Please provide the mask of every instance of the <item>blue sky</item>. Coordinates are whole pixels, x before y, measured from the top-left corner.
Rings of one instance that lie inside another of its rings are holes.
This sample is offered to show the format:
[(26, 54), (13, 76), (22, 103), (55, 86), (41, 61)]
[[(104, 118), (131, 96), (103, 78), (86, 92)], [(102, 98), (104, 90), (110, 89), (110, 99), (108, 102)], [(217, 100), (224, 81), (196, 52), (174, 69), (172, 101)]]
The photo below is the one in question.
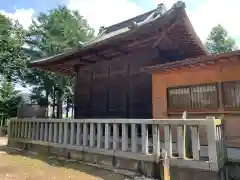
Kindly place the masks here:
[[(98, 30), (101, 25), (108, 26), (122, 21), (145, 12), (154, 8), (160, 3), (164, 3), (168, 9), (178, 0), (7, 0), (0, 3), (0, 13), (3, 13), (13, 19), (18, 20), (26, 29), (31, 23), (31, 19), (36, 13), (45, 12), (61, 4), (67, 5), (70, 9), (79, 11), (88, 21), (91, 26), (97, 30)], [(238, 47), (240, 47), (240, 23), (238, 23), (240, 18), (240, 13), (239, 9), (240, 5), (240, 0), (185, 0), (186, 6), (186, 10), (192, 24), (201, 40), (205, 41), (212, 28), (218, 24), (223, 25), (228, 31), (230, 36), (234, 38), (237, 43)]]

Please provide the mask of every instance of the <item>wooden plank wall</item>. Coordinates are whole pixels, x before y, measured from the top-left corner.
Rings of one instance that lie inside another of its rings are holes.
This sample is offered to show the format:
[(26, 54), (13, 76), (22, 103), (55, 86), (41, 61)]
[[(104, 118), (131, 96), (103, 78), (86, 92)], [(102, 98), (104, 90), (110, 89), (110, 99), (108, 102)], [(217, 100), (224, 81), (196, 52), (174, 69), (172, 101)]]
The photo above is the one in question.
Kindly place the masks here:
[(157, 62), (153, 60), (157, 55), (156, 51), (143, 50), (123, 57), (125, 58), (114, 59), (109, 61), (103, 61), (92, 65), (84, 69), (80, 69), (76, 79), (77, 83), (75, 91), (75, 118), (107, 118), (111, 117), (120, 118), (152, 118), (152, 79), (150, 73), (144, 73), (140, 72), (140, 69), (146, 66), (155, 64)]

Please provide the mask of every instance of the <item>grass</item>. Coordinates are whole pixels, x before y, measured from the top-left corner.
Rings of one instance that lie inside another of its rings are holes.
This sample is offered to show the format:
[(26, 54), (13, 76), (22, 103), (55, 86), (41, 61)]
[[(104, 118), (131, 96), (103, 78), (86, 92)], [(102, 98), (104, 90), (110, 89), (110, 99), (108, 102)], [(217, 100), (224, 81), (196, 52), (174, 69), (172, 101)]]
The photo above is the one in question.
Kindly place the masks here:
[(86, 165), (78, 163), (67, 163), (63, 161), (56, 160), (45, 157), (41, 157), (34, 155), (21, 154), (14, 152), (6, 151), (6, 148), (4, 148), (4, 144), (6, 144), (6, 139), (0, 137), (0, 146), (2, 143), (2, 147), (0, 149), (0, 180), (124, 180), (124, 176), (116, 174), (112, 172), (105, 170)]

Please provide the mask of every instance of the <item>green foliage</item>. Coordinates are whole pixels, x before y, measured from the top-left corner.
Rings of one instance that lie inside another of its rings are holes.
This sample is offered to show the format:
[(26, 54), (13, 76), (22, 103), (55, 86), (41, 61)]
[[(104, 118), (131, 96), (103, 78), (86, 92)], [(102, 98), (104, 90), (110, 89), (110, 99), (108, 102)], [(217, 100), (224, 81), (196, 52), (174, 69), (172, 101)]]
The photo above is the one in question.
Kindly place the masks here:
[(16, 117), (17, 115), (17, 110), (19, 105), (22, 100), (22, 98), (20, 94), (19, 94), (20, 92), (15, 90), (13, 85), (14, 84), (8, 81), (3, 81), (0, 88), (0, 114), (5, 116), (8, 117)]
[(25, 69), (26, 58), (23, 50), (22, 47), (24, 43), (25, 32), (22, 27), (17, 21), (13, 22), (2, 14), (0, 14), (0, 65), (1, 63), (0, 70), (0, 75), (3, 76), (9, 80), (19, 82), (19, 81), (23, 75), (26, 68)]
[[(76, 11), (72, 11), (68, 9), (64, 6), (60, 6), (46, 13), (40, 13), (33, 21), (31, 25), (27, 34), (26, 41), (28, 48), (25, 49), (25, 51), (31, 58), (31, 60), (42, 58), (48, 56), (55, 55), (69, 50), (73, 48), (80, 48), (79, 41), (83, 42), (88, 40), (92, 38), (94, 34), (94, 30), (90, 28), (86, 20)], [(69, 102), (73, 102), (68, 98), (72, 98), (72, 91), (70, 91), (72, 84), (72, 79), (68, 77), (49, 72), (36, 69), (29, 69), (24, 78), (26, 83), (34, 86), (32, 99), (39, 104), (49, 104), (48, 100), (52, 97), (52, 105), (55, 106), (56, 101), (58, 107), (59, 115), (60, 117), (62, 106), (64, 99)]]
[(229, 36), (228, 37), (228, 33), (224, 27), (220, 25), (216, 25), (211, 31), (206, 42), (206, 47), (210, 53), (220, 53), (225, 52), (232, 51), (237, 49), (236, 43), (235, 43), (234, 39)]

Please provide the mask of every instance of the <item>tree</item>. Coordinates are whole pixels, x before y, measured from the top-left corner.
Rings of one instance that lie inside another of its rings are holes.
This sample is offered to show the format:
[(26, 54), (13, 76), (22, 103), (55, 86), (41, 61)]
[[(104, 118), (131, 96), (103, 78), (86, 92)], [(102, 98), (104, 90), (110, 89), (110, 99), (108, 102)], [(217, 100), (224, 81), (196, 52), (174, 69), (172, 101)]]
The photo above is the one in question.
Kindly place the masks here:
[[(94, 31), (88, 24), (86, 20), (76, 11), (71, 11), (65, 6), (60, 6), (47, 13), (40, 13), (32, 23), (28, 32), (27, 37), (26, 43), (29, 45), (26, 51), (31, 57), (31, 59), (35, 59), (53, 55), (61, 53), (69, 50), (73, 48), (79, 48), (80, 46), (79, 41), (83, 42), (88, 40), (93, 37)], [(46, 72), (38, 69), (34, 69), (29, 71), (26, 76), (26, 82), (35, 86), (35, 88), (39, 88), (39, 91), (34, 90), (38, 93), (39, 101), (44, 93), (45, 95), (46, 104), (49, 104), (48, 100), (51, 96), (52, 100), (53, 110), (54, 112), (55, 102), (57, 102), (57, 117), (61, 119), (62, 111), (62, 106), (64, 98), (66, 93), (71, 93), (68, 90), (72, 83), (72, 79), (68, 77), (49, 72)], [(66, 97), (71, 97), (71, 94)], [(55, 116), (55, 113), (52, 114)], [(67, 102), (71, 102), (70, 100)]]
[(237, 49), (236, 43), (235, 43), (234, 39), (229, 36), (228, 33), (224, 27), (220, 25), (216, 25), (211, 31), (207, 39), (206, 43), (206, 47), (210, 53), (220, 53), (225, 52), (232, 51)]
[(5, 16), (1, 14), (0, 15), (0, 65), (1, 63), (0, 70), (0, 75), (6, 79), (11, 82), (12, 81), (19, 82), (24, 73), (26, 68), (25, 64), (26, 62), (26, 58), (23, 50), (22, 47), (24, 44), (25, 31), (24, 31), (22, 26), (16, 21), (14, 22)]
[(0, 114), (3, 115), (8, 118), (11, 117), (16, 117), (17, 115), (17, 110), (19, 105), (22, 100), (22, 98), (19, 91), (16, 91), (14, 88), (13, 83), (6, 81), (2, 81), (2, 83), (0, 87)]

